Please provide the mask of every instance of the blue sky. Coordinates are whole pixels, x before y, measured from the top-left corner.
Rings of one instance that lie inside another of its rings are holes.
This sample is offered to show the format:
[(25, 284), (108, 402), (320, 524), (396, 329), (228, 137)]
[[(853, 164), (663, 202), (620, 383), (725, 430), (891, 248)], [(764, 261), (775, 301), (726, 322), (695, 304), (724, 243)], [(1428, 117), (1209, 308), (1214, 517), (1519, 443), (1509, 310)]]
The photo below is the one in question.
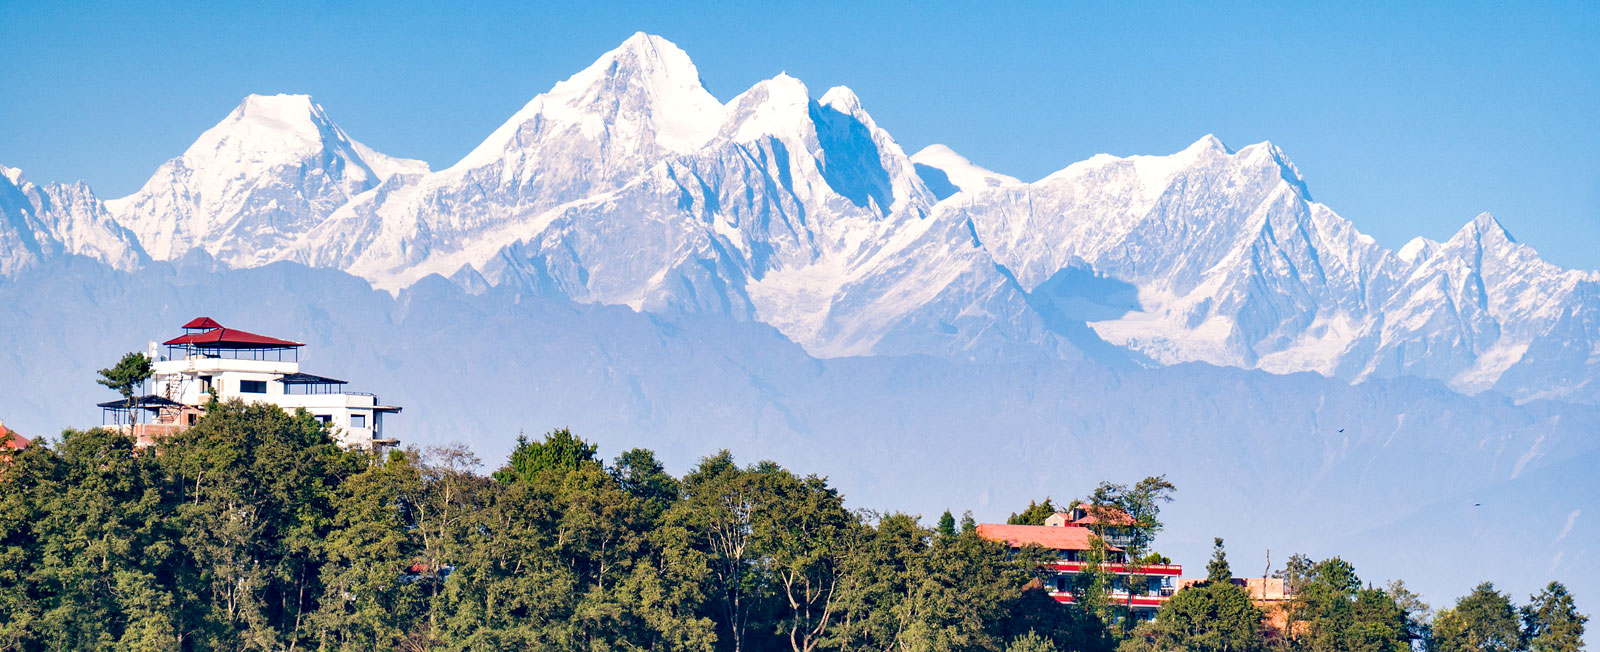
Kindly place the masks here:
[(525, 102), (640, 29), (665, 36), (690, 52), (710, 90), (723, 100), (783, 70), (804, 80), (816, 96), (837, 83), (855, 88), (868, 111), (910, 151), (941, 141), (986, 167), (1031, 180), (1094, 154), (1171, 153), (1209, 132), (1235, 148), (1266, 139), (1280, 145), (1302, 170), (1314, 195), (1391, 248), (1417, 234), (1444, 239), (1480, 211), (1491, 211), (1520, 239), (1561, 265), (1600, 270), (1600, 37), (1600, 3), (1260, 4), (1035, 3), (988, 6), (978, 3), (590, 3), (586, 4), (343, 2), (289, 4), (178, 3), (84, 9), (73, 4), (0, 0), (0, 160), (39, 181), (85, 179), (105, 198), (128, 193), (250, 93), (309, 92), (355, 137), (386, 153), (446, 166), (468, 151)]

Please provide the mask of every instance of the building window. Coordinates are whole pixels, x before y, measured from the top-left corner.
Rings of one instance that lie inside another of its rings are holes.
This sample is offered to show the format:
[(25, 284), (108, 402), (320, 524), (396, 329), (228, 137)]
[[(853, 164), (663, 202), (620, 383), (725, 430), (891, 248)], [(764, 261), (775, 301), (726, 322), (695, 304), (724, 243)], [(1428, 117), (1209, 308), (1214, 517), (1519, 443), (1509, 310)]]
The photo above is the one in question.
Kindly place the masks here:
[(313, 415), (316, 421), (322, 424), (331, 424), (332, 419), (331, 415), (324, 415), (321, 414), (317, 415)]
[(266, 381), (241, 380), (240, 383), (240, 393), (263, 394), (267, 393), (267, 385)]
[(366, 415), (362, 414), (353, 414), (350, 419), (351, 427), (354, 428), (366, 428)]

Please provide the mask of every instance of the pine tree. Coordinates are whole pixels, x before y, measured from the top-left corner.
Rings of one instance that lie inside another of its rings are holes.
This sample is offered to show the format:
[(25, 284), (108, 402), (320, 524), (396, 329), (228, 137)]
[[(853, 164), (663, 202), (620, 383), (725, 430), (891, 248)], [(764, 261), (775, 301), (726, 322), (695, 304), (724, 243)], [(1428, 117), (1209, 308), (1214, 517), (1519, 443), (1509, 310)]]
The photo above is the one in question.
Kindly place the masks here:
[(1233, 576), (1227, 560), (1222, 537), (1215, 537), (1212, 557), (1207, 566), (1208, 581), (1215, 583), (1230, 583)]
[(948, 509), (940, 517), (937, 530), (940, 535), (946, 537), (952, 537), (957, 534), (955, 517)]

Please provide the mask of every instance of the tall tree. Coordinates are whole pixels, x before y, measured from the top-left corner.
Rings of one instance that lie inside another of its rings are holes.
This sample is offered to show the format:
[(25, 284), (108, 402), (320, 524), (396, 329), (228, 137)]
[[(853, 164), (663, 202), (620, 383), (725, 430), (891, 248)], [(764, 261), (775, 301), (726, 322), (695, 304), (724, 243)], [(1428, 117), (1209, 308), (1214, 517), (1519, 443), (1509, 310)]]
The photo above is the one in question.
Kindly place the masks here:
[(1431, 649), (1440, 652), (1518, 652), (1523, 649), (1521, 628), (1516, 609), (1509, 596), (1495, 589), (1492, 583), (1485, 582), (1475, 587), (1472, 592), (1458, 600), (1452, 608), (1444, 610), (1436, 617)]
[(423, 621), (413, 628), (412, 638), (424, 643), (437, 640), (442, 635), (446, 611), (443, 589), (449, 572), (462, 563), (466, 555), (480, 511), (489, 507), (491, 490), (503, 486), (477, 474), (481, 461), (464, 444), (454, 443), (427, 447), (420, 455), (415, 451), (400, 452), (420, 473), (415, 477), (405, 476), (398, 489), (408, 524), (413, 524), (418, 542), (416, 568), (412, 581), (426, 595)]
[(1183, 650), (1193, 652), (1254, 652), (1264, 649), (1265, 643), (1261, 612), (1242, 588), (1227, 582), (1210, 581), (1181, 590), (1158, 611), (1153, 624), (1134, 633), (1119, 650), (1123, 652), (1137, 652), (1145, 650)]
[(318, 574), (323, 560), (321, 542), (329, 533), (336, 514), (336, 489), (343, 480), (367, 467), (366, 453), (340, 450), (324, 425), (302, 410), (290, 415), (273, 404), (215, 403), (195, 426), (160, 440), (156, 457), (179, 488), (179, 501), (174, 520), (184, 533), (181, 542), (198, 581), (193, 600), (209, 608), (209, 616), (223, 631), (213, 647), (242, 645), (294, 647), (311, 639), (310, 617), (323, 593)]
[(1010, 514), (1006, 523), (1017, 525), (1044, 525), (1049, 517), (1060, 511), (1048, 496), (1043, 502), (1030, 501), (1029, 505), (1022, 512)]
[(1207, 581), (1214, 583), (1230, 583), (1233, 576), (1226, 558), (1223, 539), (1215, 536), (1212, 557), (1207, 566)]
[(107, 387), (119, 393), (124, 398), (124, 406), (128, 413), (130, 425), (137, 425), (137, 411), (134, 407), (134, 394), (152, 375), (152, 362), (144, 353), (131, 352), (124, 355), (115, 366), (99, 370), (97, 383)]
[(1583, 635), (1588, 617), (1578, 611), (1571, 594), (1561, 582), (1552, 581), (1536, 595), (1531, 596), (1530, 602), (1521, 609), (1524, 637), (1531, 652), (1576, 652), (1583, 649)]
[[(31, 553), (39, 558), (31, 579), (38, 606), (34, 644), (43, 649), (83, 649), (121, 647), (128, 649), (173, 649), (181, 645), (187, 629), (201, 627), (193, 610), (183, 607), (173, 568), (180, 565), (180, 552), (171, 545), (179, 535), (171, 528), (175, 502), (154, 456), (139, 453), (131, 436), (108, 429), (65, 432), (48, 477), (34, 477), (36, 520), (31, 526), (37, 547)], [(23, 457), (22, 463), (44, 462), (44, 455)]]
[(1392, 580), (1384, 589), (1404, 614), (1408, 635), (1412, 640), (1425, 641), (1429, 638), (1433, 616), (1430, 606), (1422, 600), (1420, 595), (1410, 590), (1402, 579)]
[(1410, 647), (1404, 612), (1387, 593), (1376, 589), (1364, 589), (1352, 565), (1336, 556), (1305, 568), (1304, 557), (1291, 557), (1289, 572), (1293, 577), (1295, 590), (1286, 631), (1295, 648), (1312, 652), (1402, 652)]
[(757, 549), (768, 559), (778, 589), (787, 608), (779, 626), (787, 638), (793, 652), (812, 652), (824, 638), (841, 600), (840, 589), (853, 569), (847, 561), (864, 541), (856, 516), (844, 508), (842, 497), (821, 478), (815, 476), (797, 477), (787, 471), (773, 467), (766, 470), (764, 478), (770, 497), (757, 511), (753, 534)]
[(1144, 592), (1148, 579), (1141, 571), (1141, 561), (1150, 550), (1151, 545), (1164, 526), (1159, 517), (1162, 505), (1172, 502), (1176, 487), (1162, 475), (1145, 477), (1132, 486), (1103, 482), (1093, 491), (1087, 501), (1089, 511), (1096, 521), (1091, 527), (1101, 539), (1111, 532), (1117, 532), (1128, 563), (1128, 590), (1120, 620), (1124, 635), (1132, 628), (1135, 620), (1131, 617), (1133, 597)]
[(493, 474), (494, 479), (504, 483), (517, 482), (531, 483), (538, 475), (548, 471), (560, 473), (576, 469), (582, 464), (597, 461), (597, 447), (574, 436), (569, 429), (561, 428), (548, 433), (539, 441), (533, 441), (524, 436), (520, 435), (507, 465)]
[(420, 483), (419, 472), (406, 455), (394, 455), (344, 480), (333, 494), (333, 525), (321, 545), (324, 562), (318, 576), (324, 592), (312, 620), (318, 647), (325, 650), (358, 650), (395, 649), (408, 634), (425, 605), (422, 592), (410, 567), (417, 551), (416, 525), (409, 517), (402, 496), (403, 489)]
[(757, 513), (770, 498), (760, 473), (739, 468), (727, 450), (704, 459), (683, 481), (685, 496), (668, 514), (668, 521), (682, 526), (697, 537), (707, 554), (718, 608), (717, 620), (727, 636), (718, 638), (724, 649), (743, 652), (750, 636), (752, 616), (770, 594), (769, 569), (760, 556), (754, 542)]
[(636, 447), (618, 456), (609, 470), (624, 490), (646, 502), (657, 516), (679, 498), (682, 490), (680, 483), (668, 473), (652, 451)]

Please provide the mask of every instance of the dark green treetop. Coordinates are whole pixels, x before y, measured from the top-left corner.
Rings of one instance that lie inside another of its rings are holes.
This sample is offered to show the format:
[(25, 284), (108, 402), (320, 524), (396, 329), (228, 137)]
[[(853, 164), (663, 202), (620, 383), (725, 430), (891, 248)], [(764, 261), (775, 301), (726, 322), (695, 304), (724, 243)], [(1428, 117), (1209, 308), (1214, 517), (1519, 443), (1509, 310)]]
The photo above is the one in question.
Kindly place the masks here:
[(144, 353), (132, 352), (124, 355), (115, 366), (97, 371), (100, 377), (96, 382), (119, 393), (130, 404), (135, 391), (152, 375), (151, 361)]
[(519, 482), (530, 483), (540, 474), (547, 471), (562, 473), (573, 470), (586, 463), (595, 463), (597, 459), (597, 447), (574, 436), (568, 428), (561, 428), (546, 434), (542, 441), (533, 441), (519, 435), (516, 446), (507, 465), (493, 474), (495, 480), (505, 483)]
[(1048, 497), (1041, 503), (1031, 501), (1026, 509), (1019, 513), (1013, 513), (1007, 520), (1007, 524), (1018, 525), (1044, 525), (1048, 518), (1061, 510)]
[(1209, 582), (1218, 583), (1229, 583), (1232, 578), (1232, 573), (1226, 558), (1223, 539), (1215, 537), (1212, 557), (1207, 566), (1207, 578)]
[(1576, 652), (1583, 649), (1583, 635), (1588, 617), (1577, 610), (1572, 596), (1561, 582), (1552, 581), (1539, 593), (1531, 597), (1530, 603), (1521, 609), (1524, 637), (1527, 641), (1530, 652)]
[(1492, 583), (1486, 582), (1477, 586), (1471, 593), (1457, 601), (1454, 607), (1442, 611), (1435, 619), (1431, 649), (1440, 652), (1519, 652), (1523, 649), (1521, 628), (1516, 609), (1509, 596), (1495, 589)]

